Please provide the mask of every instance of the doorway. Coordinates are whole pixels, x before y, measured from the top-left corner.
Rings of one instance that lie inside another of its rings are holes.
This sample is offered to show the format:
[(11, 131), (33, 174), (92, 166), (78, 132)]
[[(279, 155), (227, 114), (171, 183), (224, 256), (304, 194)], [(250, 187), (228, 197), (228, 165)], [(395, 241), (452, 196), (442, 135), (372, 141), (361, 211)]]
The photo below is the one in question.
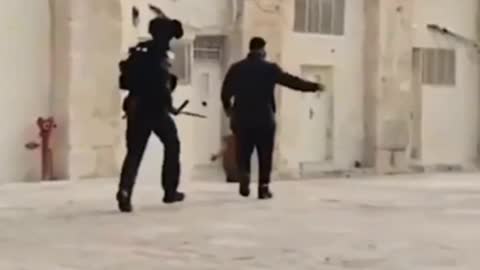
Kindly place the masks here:
[(457, 48), (422, 47), (413, 49), (413, 59), (412, 78), (414, 95), (412, 125), (412, 138), (410, 156), (413, 162), (423, 165), (452, 164), (459, 164), (471, 158), (471, 146), (475, 144), (467, 131), (471, 130), (473, 119), (465, 116), (469, 112), (465, 102), (469, 96), (469, 91), (477, 88), (457, 87)]
[(318, 168), (332, 163), (334, 158), (333, 140), (334, 124), (334, 107), (333, 84), (333, 68), (329, 66), (301, 66), (301, 72), (303, 78), (320, 83), (325, 86), (325, 91), (314, 93), (304, 93), (301, 98), (302, 106), (302, 112), (301, 119), (302, 123), (301, 148), (301, 163), (302, 170), (308, 168)]
[(224, 115), (220, 98), (221, 94), (222, 75), (223, 65), (224, 36), (200, 36), (195, 39), (194, 44), (193, 86), (194, 90), (194, 104), (192, 104), (193, 109), (207, 117), (204, 119), (195, 119), (194, 126), (194, 154), (194, 169), (218, 167), (217, 164), (211, 161), (212, 156), (218, 153), (222, 147), (223, 125), (223, 119)]

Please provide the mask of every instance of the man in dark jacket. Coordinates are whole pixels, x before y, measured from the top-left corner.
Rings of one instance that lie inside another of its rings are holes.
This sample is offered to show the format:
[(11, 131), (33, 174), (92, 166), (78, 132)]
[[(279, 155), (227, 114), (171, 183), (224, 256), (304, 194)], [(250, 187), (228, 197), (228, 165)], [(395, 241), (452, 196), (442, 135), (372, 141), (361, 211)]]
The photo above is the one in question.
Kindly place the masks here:
[[(306, 81), (285, 72), (277, 65), (265, 60), (266, 56), (265, 48), (266, 42), (263, 38), (255, 37), (251, 39), (249, 47), (250, 51), (246, 59), (231, 65), (223, 84), (221, 98), (225, 112), (231, 119), (231, 127), (236, 136), (238, 149), (237, 158), (240, 181), (239, 194), (247, 198), (250, 193), (250, 163), (253, 150), (257, 150), (259, 165), (259, 176), (258, 199), (269, 199), (274, 197), (269, 188), (272, 166), (272, 158), (276, 125), (275, 120), (275, 106), (274, 93), (275, 85), (279, 84), (295, 90), (306, 92), (313, 92), (323, 90), (322, 86), (317, 83)], [(232, 107), (232, 98), (234, 102)]]
[(170, 74), (167, 56), (170, 40), (174, 38), (181, 38), (183, 34), (183, 29), (180, 22), (164, 18), (156, 18), (150, 22), (149, 31), (153, 39), (139, 44), (134, 48), (139, 53), (144, 53), (141, 57), (142, 64), (140, 70), (133, 68), (125, 76), (125, 82), (131, 82), (128, 96), (123, 103), (127, 119), (127, 129), (126, 133), (127, 153), (122, 167), (118, 192), (116, 196), (120, 212), (132, 212), (131, 198), (138, 171), (149, 138), (152, 131), (160, 139), (164, 146), (164, 160), (162, 170), (162, 184), (165, 194), (163, 199), (165, 203), (183, 202), (185, 195), (177, 190), (179, 184), (180, 170), (180, 143), (176, 125), (170, 114), (173, 112), (171, 89), (176, 83), (175, 77)]

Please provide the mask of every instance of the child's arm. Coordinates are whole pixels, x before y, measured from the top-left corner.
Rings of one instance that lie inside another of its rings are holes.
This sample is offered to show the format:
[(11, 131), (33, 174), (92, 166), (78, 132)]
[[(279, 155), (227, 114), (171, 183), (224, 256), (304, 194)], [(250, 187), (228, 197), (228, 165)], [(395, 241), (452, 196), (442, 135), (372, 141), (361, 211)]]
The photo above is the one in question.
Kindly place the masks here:
[(222, 150), (218, 152), (218, 153), (211, 156), (211, 162), (217, 161), (216, 160), (224, 155), (225, 151), (223, 148)]
[(225, 154), (227, 150), (227, 146), (224, 141), (224, 143), (221, 150), (218, 153), (211, 156), (211, 162), (213, 162), (217, 160), (219, 158), (225, 155)]

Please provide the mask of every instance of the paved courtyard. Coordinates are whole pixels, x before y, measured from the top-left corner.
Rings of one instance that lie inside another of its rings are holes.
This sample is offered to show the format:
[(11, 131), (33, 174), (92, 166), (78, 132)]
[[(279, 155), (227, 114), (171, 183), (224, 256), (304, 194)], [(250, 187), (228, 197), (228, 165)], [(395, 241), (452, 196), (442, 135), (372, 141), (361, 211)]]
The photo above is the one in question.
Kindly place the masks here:
[(117, 213), (113, 199), (116, 183), (112, 180), (101, 180), (46, 184), (11, 184), (0, 187), (0, 270), (158, 270), (193, 269), (232, 270), (281, 269), (292, 270), (315, 269), (356, 269), (409, 270), (480, 269), (480, 257), (477, 252), (480, 242), (480, 175), (462, 174), (458, 175), (440, 175), (406, 176), (387, 178), (355, 178), (344, 180), (324, 180), (277, 182), (274, 186), (276, 198), (271, 201), (260, 202), (253, 199), (243, 199), (236, 196), (236, 186), (220, 183), (187, 183), (185, 188), (189, 193), (188, 201), (181, 205), (167, 207), (161, 203), (161, 192), (156, 182), (150, 181), (141, 182), (134, 197), (136, 212), (130, 215)]

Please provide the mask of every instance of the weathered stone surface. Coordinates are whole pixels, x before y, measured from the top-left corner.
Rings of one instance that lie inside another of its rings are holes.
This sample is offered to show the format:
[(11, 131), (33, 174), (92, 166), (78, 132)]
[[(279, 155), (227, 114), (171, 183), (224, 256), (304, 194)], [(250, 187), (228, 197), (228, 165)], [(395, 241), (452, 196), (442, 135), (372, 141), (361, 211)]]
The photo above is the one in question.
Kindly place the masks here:
[(96, 158), (96, 150), (85, 147), (83, 148), (75, 148), (69, 151), (69, 160), (71, 161), (68, 168), (69, 170), (69, 177), (73, 179), (78, 179), (95, 177), (97, 164), (96, 163), (97, 159)]
[(121, 54), (122, 39), (121, 18), (121, 1), (115, 0), (96, 1), (90, 0), (82, 1), (66, 0), (64, 1), (54, 1), (55, 26), (58, 31), (56, 31), (54, 52), (57, 65), (55, 66), (56, 74), (64, 74), (64, 76), (56, 76), (54, 90), (56, 113), (59, 117), (61, 130), (59, 134), (55, 150), (59, 155), (56, 172), (58, 177), (65, 178), (112, 176), (118, 174), (115, 149), (121, 147), (121, 129), (120, 94), (117, 87), (118, 69), (117, 65)]
[(187, 184), (188, 200), (182, 205), (166, 206), (161, 203), (161, 192), (158, 183), (140, 181), (134, 197), (136, 212), (131, 215), (120, 214), (115, 210), (114, 193), (117, 183), (111, 180), (33, 185), (9, 185), (0, 187), (0, 268), (32, 270), (43, 269), (95, 270), (208, 269), (230, 269), (234, 270), (253, 269), (369, 269), (374, 270), (397, 269), (401, 270), (422, 269), (477, 269), (480, 265), (477, 252), (480, 235), (478, 231), (480, 194), (479, 174), (469, 175), (433, 175), (354, 179), (348, 181), (326, 180), (274, 183), (275, 200), (263, 202), (237, 197), (235, 185), (199, 182)]
[[(381, 171), (397, 170), (401, 167), (405, 169), (405, 165), (391, 164), (389, 154), (385, 152), (393, 149), (397, 151), (405, 149), (409, 143), (410, 136), (409, 123), (410, 103), (412, 97), (410, 87), (412, 72), (412, 51), (414, 34), (411, 28), (413, 21), (413, 2), (409, 0), (398, 0), (394, 1), (374, 0), (366, 3), (366, 52), (365, 56), (366, 78), (365, 101), (366, 107), (365, 116), (366, 138), (365, 157), (368, 164)], [(404, 156), (408, 152), (402, 152)], [(400, 159), (405, 160), (406, 156)]]

